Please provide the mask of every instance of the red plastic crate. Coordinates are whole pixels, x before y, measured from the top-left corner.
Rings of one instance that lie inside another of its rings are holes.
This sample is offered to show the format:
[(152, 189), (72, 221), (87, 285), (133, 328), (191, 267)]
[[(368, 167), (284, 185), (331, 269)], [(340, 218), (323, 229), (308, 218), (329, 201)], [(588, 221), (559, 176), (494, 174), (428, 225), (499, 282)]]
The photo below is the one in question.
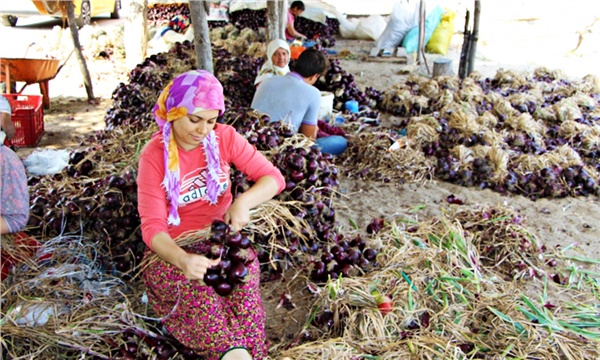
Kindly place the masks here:
[(10, 144), (19, 147), (35, 146), (39, 140), (44, 131), (42, 96), (38, 95), (4, 94), (3, 95), (10, 103), (12, 111), (12, 121), (16, 130), (15, 136), (10, 140)]

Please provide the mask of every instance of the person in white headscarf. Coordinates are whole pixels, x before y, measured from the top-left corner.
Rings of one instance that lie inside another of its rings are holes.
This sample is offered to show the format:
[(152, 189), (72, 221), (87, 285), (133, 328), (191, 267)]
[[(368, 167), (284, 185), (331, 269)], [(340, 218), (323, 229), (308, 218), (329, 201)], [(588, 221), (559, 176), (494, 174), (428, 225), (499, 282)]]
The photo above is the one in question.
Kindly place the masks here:
[(264, 79), (274, 76), (283, 76), (290, 72), (288, 65), (290, 60), (291, 51), (289, 45), (286, 41), (279, 39), (275, 39), (270, 42), (267, 47), (267, 60), (260, 70), (254, 83), (257, 87)]

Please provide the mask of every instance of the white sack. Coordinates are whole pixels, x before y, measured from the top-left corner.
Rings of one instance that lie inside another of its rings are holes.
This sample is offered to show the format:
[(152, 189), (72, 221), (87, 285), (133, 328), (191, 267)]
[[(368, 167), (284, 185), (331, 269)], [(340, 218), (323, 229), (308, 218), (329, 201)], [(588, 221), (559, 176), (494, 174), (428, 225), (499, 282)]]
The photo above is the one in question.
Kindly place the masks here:
[(395, 4), (391, 15), (386, 27), (375, 43), (375, 46), (381, 49), (398, 47), (405, 35), (413, 28), (418, 25), (419, 19), (419, 1), (413, 0), (402, 0)]
[(372, 15), (368, 17), (361, 20), (356, 27), (354, 34), (356, 39), (369, 40), (377, 40), (381, 35), (385, 29), (387, 24), (383, 17), (379, 15)]

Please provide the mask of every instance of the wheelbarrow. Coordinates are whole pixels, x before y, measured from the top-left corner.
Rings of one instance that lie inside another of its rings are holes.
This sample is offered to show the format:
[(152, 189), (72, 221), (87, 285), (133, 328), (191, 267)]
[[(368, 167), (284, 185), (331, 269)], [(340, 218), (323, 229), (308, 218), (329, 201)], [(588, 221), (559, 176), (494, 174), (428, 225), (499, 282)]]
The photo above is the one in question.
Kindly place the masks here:
[(12, 82), (26, 82), (18, 92), (20, 95), (26, 86), (37, 83), (38, 84), (42, 95), (43, 105), (46, 110), (50, 107), (49, 88), (48, 84), (50, 80), (54, 79), (70, 57), (72, 53), (72, 51), (64, 62), (60, 65), (60, 60), (54, 59), (9, 58), (0, 58), (0, 81), (6, 82), (6, 92), (11, 94), (11, 86)]

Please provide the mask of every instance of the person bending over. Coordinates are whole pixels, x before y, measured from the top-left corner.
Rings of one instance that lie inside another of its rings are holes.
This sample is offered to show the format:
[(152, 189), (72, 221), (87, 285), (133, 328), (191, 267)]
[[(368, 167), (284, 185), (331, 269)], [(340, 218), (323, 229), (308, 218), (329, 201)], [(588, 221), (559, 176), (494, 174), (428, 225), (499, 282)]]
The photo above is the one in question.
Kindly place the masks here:
[(339, 155), (347, 148), (347, 142), (344, 137), (334, 135), (317, 139), (318, 125), (318, 113), (320, 108), (321, 98), (320, 91), (313, 85), (328, 67), (328, 61), (323, 53), (315, 49), (310, 48), (302, 52), (295, 64), (294, 70), (286, 75), (265, 79), (256, 90), (251, 106), (255, 110), (268, 114), (272, 122), (283, 120), (291, 125), (295, 132), (299, 132), (312, 139), (316, 139), (317, 145), (323, 153)]
[[(203, 278), (208, 268), (218, 265), (219, 259), (211, 260), (200, 254), (188, 252), (177, 244), (176, 238), (186, 231), (209, 228), (215, 219), (223, 220), (238, 231), (250, 221), (249, 210), (270, 199), (283, 190), (285, 181), (279, 170), (231, 126), (215, 122), (224, 109), (223, 87), (211, 73), (204, 70), (192, 70), (175, 77), (161, 93), (153, 110), (159, 130), (145, 146), (140, 157), (137, 181), (138, 189), (138, 209), (140, 214), (143, 242), (162, 259), (152, 262), (142, 272), (150, 303), (168, 331), (179, 341), (206, 360), (263, 359), (267, 356), (268, 346), (265, 331), (265, 314), (260, 295), (260, 271), (257, 256), (248, 266), (247, 282), (237, 286), (228, 297), (220, 297), (213, 288), (204, 284)], [(230, 178), (231, 165), (246, 174), (254, 185), (234, 200), (232, 196)]]
[(293, 1), (288, 9), (287, 22), (286, 26), (285, 31), (286, 40), (291, 41), (296, 40), (294, 39), (299, 38), (303, 40), (307, 38), (304, 34), (299, 33), (295, 28), (294, 24), (295, 22), (295, 18), (301, 15), (305, 10), (305, 4), (301, 1)]

